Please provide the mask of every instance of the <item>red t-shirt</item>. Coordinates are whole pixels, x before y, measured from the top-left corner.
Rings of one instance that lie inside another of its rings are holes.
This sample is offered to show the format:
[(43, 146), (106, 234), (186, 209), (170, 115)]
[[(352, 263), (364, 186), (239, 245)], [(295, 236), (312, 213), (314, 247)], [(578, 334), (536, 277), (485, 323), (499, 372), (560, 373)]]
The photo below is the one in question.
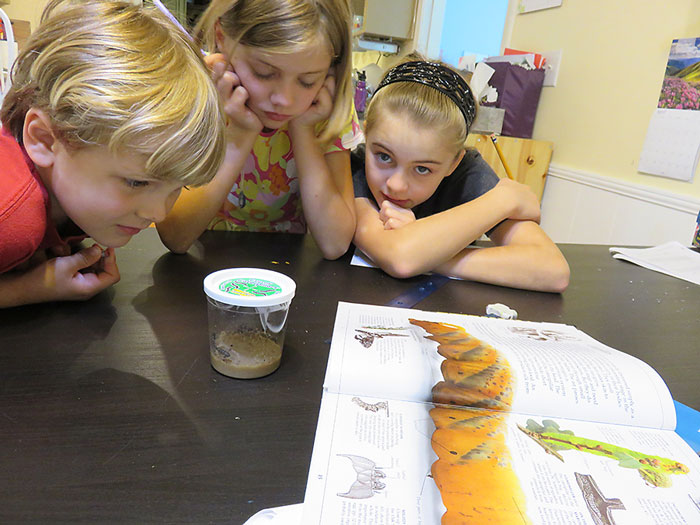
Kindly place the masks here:
[(49, 196), (31, 160), (24, 149), (7, 130), (0, 131), (0, 273), (6, 272), (31, 258), (36, 251), (66, 244), (50, 219), (50, 201)]

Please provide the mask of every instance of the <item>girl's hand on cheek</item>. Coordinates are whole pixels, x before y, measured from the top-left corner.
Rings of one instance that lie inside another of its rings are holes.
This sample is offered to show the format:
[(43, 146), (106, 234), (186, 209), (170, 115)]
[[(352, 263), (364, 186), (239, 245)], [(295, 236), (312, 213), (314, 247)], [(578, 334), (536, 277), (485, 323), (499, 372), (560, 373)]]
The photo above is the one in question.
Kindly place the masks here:
[(382, 203), (379, 215), (381, 221), (383, 222), (385, 230), (398, 229), (403, 227), (415, 221), (416, 219), (412, 210), (400, 207), (385, 199)]
[(229, 142), (237, 142), (242, 139), (257, 135), (263, 130), (263, 124), (253, 111), (246, 105), (249, 99), (249, 93), (242, 85), (238, 76), (228, 65), (222, 55), (211, 55), (208, 59), (212, 66), (212, 78), (223, 104), (224, 113), (227, 117), (227, 134)]
[(213, 71), (215, 64), (220, 63), (224, 63), (224, 66), (227, 62), (225, 56), (221, 53), (212, 53), (204, 57), (204, 61), (206, 65), (209, 69)]
[(335, 77), (329, 74), (324, 81), (320, 89), (309, 108), (302, 114), (294, 118), (290, 123), (290, 127), (301, 127), (312, 128), (317, 124), (329, 118), (333, 108), (333, 101), (335, 90)]

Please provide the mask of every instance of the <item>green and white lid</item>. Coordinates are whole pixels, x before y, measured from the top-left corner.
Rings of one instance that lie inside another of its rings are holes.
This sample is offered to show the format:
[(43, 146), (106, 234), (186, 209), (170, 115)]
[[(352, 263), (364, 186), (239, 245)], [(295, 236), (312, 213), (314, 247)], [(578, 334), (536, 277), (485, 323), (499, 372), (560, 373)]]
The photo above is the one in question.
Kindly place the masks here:
[(269, 270), (256, 268), (230, 268), (211, 273), (203, 281), (204, 290), (207, 296), (222, 303), (239, 306), (270, 306), (288, 302), (294, 297), (296, 286), (295, 282), (289, 277), (283, 274)]

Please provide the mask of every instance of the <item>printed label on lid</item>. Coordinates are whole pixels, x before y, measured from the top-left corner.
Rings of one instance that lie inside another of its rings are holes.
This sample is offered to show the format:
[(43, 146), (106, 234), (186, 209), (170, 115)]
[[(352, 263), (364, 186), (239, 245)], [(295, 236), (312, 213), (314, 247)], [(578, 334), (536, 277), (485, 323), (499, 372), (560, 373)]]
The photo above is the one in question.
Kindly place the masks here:
[(237, 278), (224, 281), (219, 285), (219, 289), (224, 292), (234, 295), (252, 297), (264, 297), (274, 295), (279, 293), (283, 290), (279, 285), (271, 281), (254, 278)]

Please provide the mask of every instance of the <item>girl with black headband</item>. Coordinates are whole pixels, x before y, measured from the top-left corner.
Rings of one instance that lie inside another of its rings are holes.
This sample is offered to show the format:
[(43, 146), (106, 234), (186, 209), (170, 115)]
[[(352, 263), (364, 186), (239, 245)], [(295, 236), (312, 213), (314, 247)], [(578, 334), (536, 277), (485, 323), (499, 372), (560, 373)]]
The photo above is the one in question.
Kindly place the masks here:
[[(419, 60), (404, 62), (391, 69), (383, 78), (373, 96), (366, 112), (364, 160), (356, 155), (353, 175), (357, 221), (354, 243), (380, 267), (395, 277), (405, 278), (431, 271), (454, 277), (518, 288), (555, 292), (562, 292), (569, 283), (569, 266), (560, 251), (539, 226), (540, 209), (538, 199), (528, 187), (509, 179), (500, 179), (475, 150), (465, 148), (467, 135), (476, 113), (475, 101), (467, 82), (456, 72), (443, 64)], [(494, 246), (479, 248), (470, 245), (486, 232)]]

